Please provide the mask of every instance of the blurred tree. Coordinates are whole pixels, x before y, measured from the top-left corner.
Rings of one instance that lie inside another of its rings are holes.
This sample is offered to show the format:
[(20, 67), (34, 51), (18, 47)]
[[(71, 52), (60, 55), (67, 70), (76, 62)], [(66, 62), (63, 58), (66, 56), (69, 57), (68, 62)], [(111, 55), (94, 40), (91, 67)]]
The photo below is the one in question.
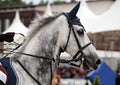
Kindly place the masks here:
[(42, 1), (39, 3), (43, 4), (44, 2), (44, 0), (40, 0)]
[(58, 3), (61, 2), (65, 2), (65, 0), (64, 1), (62, 0), (54, 0), (55, 4), (57, 1)]
[(0, 6), (12, 6), (21, 5), (25, 5), (25, 3), (23, 1), (19, 0), (0, 0)]
[(95, 77), (94, 81), (92, 85), (102, 85), (100, 81), (100, 77), (99, 76), (95, 76)]

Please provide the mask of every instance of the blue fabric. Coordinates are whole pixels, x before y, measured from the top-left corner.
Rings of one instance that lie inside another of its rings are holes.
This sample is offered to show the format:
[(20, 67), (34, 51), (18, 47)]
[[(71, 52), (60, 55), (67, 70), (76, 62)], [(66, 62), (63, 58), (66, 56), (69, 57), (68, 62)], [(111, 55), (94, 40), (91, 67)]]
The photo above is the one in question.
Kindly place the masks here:
[(95, 77), (95, 76), (99, 76), (100, 77), (100, 81), (102, 84), (103, 85), (115, 85), (116, 74), (115, 73), (105, 62), (102, 62), (99, 66), (97, 70), (92, 71), (86, 75), (89, 77), (89, 78), (91, 82), (93, 82)]
[(8, 85), (18, 85), (18, 77), (13, 67), (11, 62), (11, 58), (4, 58), (0, 59), (0, 61), (5, 69), (7, 70), (8, 74)]

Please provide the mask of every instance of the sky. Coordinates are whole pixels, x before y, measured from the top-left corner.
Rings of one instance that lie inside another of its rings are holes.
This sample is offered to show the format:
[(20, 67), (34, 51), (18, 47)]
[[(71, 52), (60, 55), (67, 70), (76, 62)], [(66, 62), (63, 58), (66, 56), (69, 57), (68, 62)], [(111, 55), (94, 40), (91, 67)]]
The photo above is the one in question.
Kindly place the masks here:
[[(31, 1), (34, 2), (32, 3), (36, 5), (36, 4), (40, 3), (41, 0), (22, 0), (23, 1), (27, 3), (30, 3)], [(51, 3), (56, 0), (44, 0), (45, 2), (48, 1)], [(72, 0), (58, 0), (61, 1), (65, 1), (70, 2)]]

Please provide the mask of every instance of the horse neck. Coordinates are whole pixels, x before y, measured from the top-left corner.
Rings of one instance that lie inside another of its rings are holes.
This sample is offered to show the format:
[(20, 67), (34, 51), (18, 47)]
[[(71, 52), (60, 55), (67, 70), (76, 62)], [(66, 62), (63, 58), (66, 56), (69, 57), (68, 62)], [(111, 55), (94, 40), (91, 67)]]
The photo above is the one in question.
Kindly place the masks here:
[[(57, 56), (55, 55), (58, 55), (59, 46), (58, 39), (59, 35), (59, 31), (60, 29), (62, 30), (60, 26), (61, 25), (61, 21), (59, 22), (55, 20), (56, 21), (54, 21), (49, 24), (45, 26), (33, 36), (31, 40), (29, 40), (29, 42), (25, 48), (26, 49), (22, 52), (26, 53), (36, 55), (52, 58)], [(43, 85), (49, 85), (50, 81), (50, 64), (48, 60), (41, 59), (29, 57), (27, 57), (23, 55), (19, 58), (19, 59), (30, 72), (31, 74), (35, 76), (36, 79), (43, 83), (41, 84)], [(51, 67), (54, 69), (55, 72), (56, 66)], [(57, 24), (55, 26), (55, 23), (59, 23)], [(48, 84), (45, 84), (46, 83)]]
[(59, 30), (57, 30), (53, 28), (48, 28), (52, 26), (51, 25), (47, 25), (49, 26), (46, 26), (36, 33), (31, 40), (30, 40), (25, 49), (24, 52), (31, 53), (37, 55), (45, 56), (48, 57), (52, 57), (55, 51), (57, 43), (57, 41), (59, 34)]
[[(51, 22), (41, 28), (37, 27), (39, 29), (36, 33), (32, 32), (32, 36), (34, 33), (34, 37), (33, 35), (32, 39), (28, 39), (27, 43), (25, 45), (27, 44), (27, 46), (28, 47), (22, 46), (25, 47), (24, 50), (25, 48), (24, 52), (35, 54), (45, 56), (52, 57), (54, 56), (55, 58), (57, 54), (59, 57), (58, 50), (59, 52), (59, 48), (61, 45), (61, 41), (65, 41), (65, 42), (62, 43), (66, 43), (66, 37), (67, 35), (68, 37), (68, 33), (64, 33), (67, 32), (65, 28), (69, 25), (68, 24), (66, 21), (65, 16), (61, 15), (63, 16), (60, 16)], [(34, 51), (30, 49), (35, 49)], [(38, 47), (39, 45), (39, 49)]]

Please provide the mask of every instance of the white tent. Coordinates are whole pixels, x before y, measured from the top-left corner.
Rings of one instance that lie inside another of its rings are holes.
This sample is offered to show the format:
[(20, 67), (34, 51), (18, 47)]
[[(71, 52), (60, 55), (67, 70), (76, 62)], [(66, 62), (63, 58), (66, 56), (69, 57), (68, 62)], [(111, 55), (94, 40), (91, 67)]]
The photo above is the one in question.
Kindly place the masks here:
[(84, 1), (86, 0), (82, 0), (80, 6), (80, 8), (77, 14), (78, 17), (80, 18), (81, 22), (85, 28), (86, 29), (88, 30), (86, 31), (91, 31), (91, 29), (89, 29), (93, 27), (94, 20), (96, 19), (97, 15), (96, 15), (91, 11), (87, 5), (88, 4)]
[(83, 1), (81, 2), (81, 6), (77, 15), (81, 20), (82, 24), (84, 25), (86, 30), (88, 31), (86, 32), (99, 32), (106, 31), (115, 30), (119, 30), (120, 28), (120, 23), (119, 25), (120, 19), (120, 9), (119, 11), (120, 5), (120, 0), (117, 0), (111, 7), (109, 10), (102, 14), (97, 16), (98, 15), (93, 14), (89, 8), (88, 7), (85, 1)]
[[(24, 26), (20, 19), (19, 12), (17, 11), (16, 10), (16, 14), (14, 19), (12, 23), (8, 28), (8, 29), (3, 32), (4, 33), (11, 32), (20, 33), (24, 35), (25, 36), (27, 36), (28, 30), (28, 28)], [(20, 43), (21, 42), (23, 41), (23, 37), (18, 35), (14, 37), (14, 40)]]
[[(86, 1), (84, 0), (82, 0), (80, 6), (79, 10), (77, 14), (77, 15), (80, 19), (91, 19), (96, 18), (96, 15), (91, 11), (87, 5)], [(85, 20), (81, 20), (84, 21), (85, 21)], [(88, 20), (86, 20), (86, 21), (87, 21)]]
[(7, 30), (2, 33), (5, 33), (10, 32), (21, 33), (25, 35), (26, 37), (28, 30), (28, 28), (24, 26), (20, 19), (19, 13), (20, 12), (16, 11), (16, 14), (14, 19), (12, 23), (8, 28)]
[(43, 18), (50, 17), (48, 16), (53, 16), (53, 14), (51, 8), (50, 2), (48, 2), (46, 11), (45, 12), (43, 16)]
[(106, 31), (110, 30), (108, 31), (113, 30), (120, 30), (120, 8), (119, 10), (120, 6), (120, 0), (116, 0), (114, 4), (112, 5), (110, 9), (103, 14), (98, 16), (95, 21), (94, 23), (94, 27), (92, 28), (93, 30), (91, 31), (95, 32)]

